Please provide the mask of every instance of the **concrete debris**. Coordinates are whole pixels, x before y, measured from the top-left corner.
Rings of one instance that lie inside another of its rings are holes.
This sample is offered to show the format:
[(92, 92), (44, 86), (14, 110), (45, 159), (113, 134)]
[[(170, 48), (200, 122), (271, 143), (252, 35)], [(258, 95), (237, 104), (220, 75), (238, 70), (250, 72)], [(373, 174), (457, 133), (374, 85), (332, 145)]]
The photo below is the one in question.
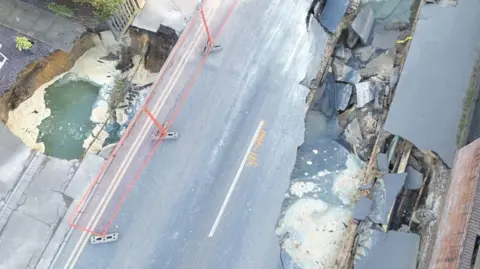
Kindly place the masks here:
[(395, 29), (396, 30), (385, 30), (384, 26), (380, 24), (374, 27), (373, 36), (372, 46), (376, 48), (385, 49), (390, 49), (395, 48), (397, 39), (398, 39), (399, 31)]
[(369, 78), (375, 76), (383, 80), (389, 79), (391, 74), (394, 67), (395, 54), (396, 54), (394, 49), (390, 49), (382, 53), (367, 63), (366, 67), (360, 70), (360, 75), (364, 78)]
[(423, 226), (435, 220), (436, 218), (435, 212), (433, 210), (425, 209), (419, 209), (415, 211), (412, 216), (412, 221), (413, 221)]
[(386, 84), (384, 92), (384, 96), (386, 97), (390, 96), (390, 90), (391, 88), (387, 85)]
[(373, 13), (372, 9), (368, 6), (365, 6), (356, 17), (351, 26), (351, 29), (358, 35), (359, 39), (363, 45), (366, 45), (371, 35), (374, 20)]
[(362, 0), (350, 0), (350, 3), (347, 9), (347, 14), (351, 14), (355, 13), (360, 5), (361, 1)]
[(362, 127), (365, 132), (373, 135), (377, 132), (377, 126), (378, 122), (374, 115), (370, 110), (367, 114), (362, 117), (359, 117), (360, 122)]
[(334, 56), (339, 59), (343, 61), (345, 64), (352, 56), (352, 51), (348, 48), (344, 48), (346, 47), (342, 44), (339, 44), (335, 46), (334, 52)]
[(366, 256), (368, 250), (370, 250), (372, 246), (372, 239), (375, 230), (378, 230), (378, 226), (369, 219), (367, 218), (359, 222), (356, 230), (357, 232), (357, 238), (356, 243), (354, 246), (355, 256), (355, 260), (358, 260)]
[(407, 166), (406, 171), (407, 175), (406, 180), (404, 186), (405, 189), (416, 190), (421, 188), (423, 184), (423, 174), (412, 167), (411, 166)]
[(383, 108), (383, 104), (384, 96), (382, 93), (383, 91), (383, 84), (376, 84), (375, 96), (374, 100), (374, 108), (377, 109), (381, 109)]
[(349, 84), (341, 83), (336, 83), (335, 99), (336, 109), (338, 111), (343, 111), (348, 107), (353, 90), (353, 86)]
[(345, 64), (339, 59), (335, 58), (332, 63), (332, 69), (335, 76), (336, 81), (354, 84), (358, 83), (361, 79), (361, 77), (358, 71), (357, 71)]
[(401, 67), (397, 66), (392, 69), (392, 70), (389, 81), (389, 86), (392, 90), (396, 86), (399, 80), (400, 76), (400, 68)]
[(365, 46), (356, 49), (353, 51), (353, 55), (363, 62), (367, 62), (372, 56), (375, 51), (375, 48), (372, 46)]
[(380, 172), (384, 173), (388, 173), (389, 171), (389, 165), (388, 158), (387, 154), (383, 153), (379, 153), (378, 155), (377, 153), (377, 168)]
[(353, 218), (357, 220), (364, 220), (369, 214), (371, 210), (373, 203), (373, 201), (363, 196), (362, 196), (357, 203), (354, 210), (353, 214)]
[(325, 5), (322, 11), (319, 15), (318, 21), (328, 32), (332, 33), (336, 32), (341, 21), (349, 5), (349, 0), (327, 0)]
[(397, 269), (416, 269), (416, 261), (419, 249), (420, 239), (419, 235), (412, 233), (406, 233), (394, 231), (390, 231), (386, 233), (378, 230), (370, 229), (370, 233), (371, 237), (362, 244), (368, 247), (357, 247), (356, 251), (361, 258), (355, 261), (355, 269), (382, 269), (386, 268)]
[(357, 145), (361, 143), (363, 139), (358, 118), (354, 118), (347, 126), (345, 130), (345, 140), (351, 145)]
[(357, 100), (357, 104), (356, 106), (357, 108), (361, 108), (365, 106), (367, 104), (374, 100), (375, 94), (375, 86), (374, 88), (371, 81), (366, 81), (359, 83), (355, 84), (355, 88)]

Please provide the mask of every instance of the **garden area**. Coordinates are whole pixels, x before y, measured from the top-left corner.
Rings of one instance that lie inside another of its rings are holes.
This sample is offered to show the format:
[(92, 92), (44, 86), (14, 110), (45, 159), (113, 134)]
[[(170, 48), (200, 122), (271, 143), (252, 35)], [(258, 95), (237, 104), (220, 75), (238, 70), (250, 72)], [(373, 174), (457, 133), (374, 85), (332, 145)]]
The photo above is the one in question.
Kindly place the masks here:
[(38, 7), (69, 19), (82, 25), (92, 30), (97, 31), (107, 30), (108, 28), (104, 20), (114, 14), (123, 0), (20, 0), (24, 2)]

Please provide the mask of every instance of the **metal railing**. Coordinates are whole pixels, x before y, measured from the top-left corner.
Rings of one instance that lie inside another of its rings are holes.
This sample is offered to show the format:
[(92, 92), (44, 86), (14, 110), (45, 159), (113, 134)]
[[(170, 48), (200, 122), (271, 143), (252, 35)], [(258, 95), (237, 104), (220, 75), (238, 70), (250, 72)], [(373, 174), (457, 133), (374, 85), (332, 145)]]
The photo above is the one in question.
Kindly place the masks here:
[(120, 5), (116, 14), (110, 17), (107, 21), (107, 23), (114, 36), (117, 41), (119, 41), (133, 21), (135, 17), (141, 10), (144, 2), (140, 0), (126, 0)]

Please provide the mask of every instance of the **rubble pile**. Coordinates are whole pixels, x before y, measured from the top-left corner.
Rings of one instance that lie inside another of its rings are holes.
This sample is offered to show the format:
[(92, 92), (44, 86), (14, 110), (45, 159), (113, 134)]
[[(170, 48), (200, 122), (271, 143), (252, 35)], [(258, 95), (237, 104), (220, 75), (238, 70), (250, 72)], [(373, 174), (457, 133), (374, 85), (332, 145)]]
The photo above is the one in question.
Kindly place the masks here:
[[(397, 41), (405, 38), (409, 21), (403, 21), (394, 16), (395, 3), (366, 4), (359, 1), (326, 1), (315, 17), (324, 29), (332, 34), (342, 30), (320, 85), (314, 94), (305, 122), (305, 140), (297, 152), (297, 161), (291, 176), (291, 184), (285, 198), (277, 228), (277, 234), (281, 240), (282, 260), (284, 268), (388, 268), (415, 269), (421, 236), (410, 231), (410, 225), (404, 225), (396, 219), (392, 225), (393, 212), (401, 194), (408, 190), (418, 193), (424, 185), (423, 168), (411, 165), (398, 165), (402, 158), (394, 154), (400, 139), (387, 134), (388, 149), (378, 155), (374, 174), (366, 175), (366, 163), (370, 160), (395, 87), (400, 77), (399, 55), (403, 54), (402, 46)], [(408, 212), (407, 224), (431, 217), (428, 213)], [(353, 16), (349, 27), (342, 27), (344, 15)], [(412, 5), (412, 1), (405, 1), (401, 6)], [(367, 177), (368, 184), (362, 185)], [(346, 263), (340, 260), (345, 257)]]

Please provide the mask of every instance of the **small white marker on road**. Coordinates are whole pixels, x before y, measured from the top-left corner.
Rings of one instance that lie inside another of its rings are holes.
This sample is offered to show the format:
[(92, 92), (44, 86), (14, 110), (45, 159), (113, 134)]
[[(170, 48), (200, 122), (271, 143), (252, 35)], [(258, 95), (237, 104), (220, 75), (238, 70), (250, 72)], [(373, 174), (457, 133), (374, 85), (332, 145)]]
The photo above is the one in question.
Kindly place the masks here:
[(262, 120), (259, 124), (247, 150), (233, 180), (229, 189), (222, 205), (213, 225), (208, 236), (208, 237), (212, 237), (214, 234), (217, 227), (226, 207), (235, 187), (244, 168), (248, 158), (249, 154), (251, 151), (265, 122)]

